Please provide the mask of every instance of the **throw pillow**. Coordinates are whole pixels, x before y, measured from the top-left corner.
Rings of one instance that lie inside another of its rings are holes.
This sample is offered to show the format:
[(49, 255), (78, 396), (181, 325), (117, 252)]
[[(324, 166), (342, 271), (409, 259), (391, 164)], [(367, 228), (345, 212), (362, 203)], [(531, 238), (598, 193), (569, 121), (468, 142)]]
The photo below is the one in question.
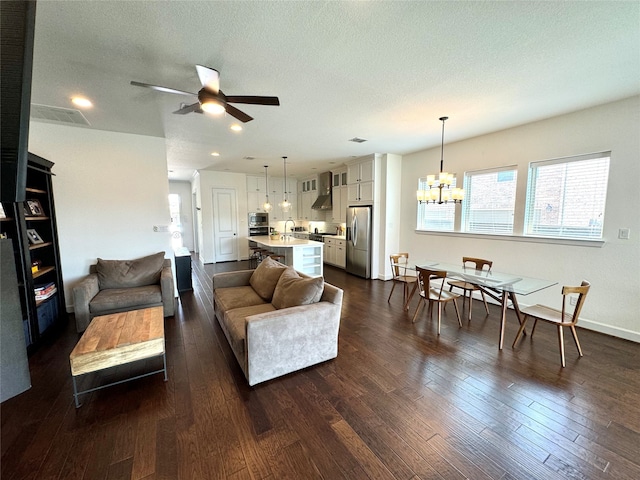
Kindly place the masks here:
[(164, 260), (165, 252), (158, 252), (158, 253), (134, 260), (106, 260), (98, 258), (96, 269), (100, 289), (123, 288), (128, 288), (145, 286), (159, 283)]
[(272, 303), (276, 309), (281, 309), (295, 306), (312, 304), (318, 302), (322, 295), (324, 287), (324, 281), (322, 277), (306, 278), (300, 277), (294, 269), (289, 267), (281, 276), (274, 291)]
[(270, 302), (273, 296), (274, 291), (282, 273), (284, 272), (287, 267), (267, 256), (257, 267), (250, 278), (250, 285), (263, 300)]

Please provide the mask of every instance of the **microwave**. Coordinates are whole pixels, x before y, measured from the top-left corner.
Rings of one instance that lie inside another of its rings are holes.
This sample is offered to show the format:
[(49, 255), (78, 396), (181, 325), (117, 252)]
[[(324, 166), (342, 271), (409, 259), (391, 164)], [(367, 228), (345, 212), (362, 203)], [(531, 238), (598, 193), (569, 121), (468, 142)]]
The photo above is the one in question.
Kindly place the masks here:
[(249, 227), (268, 227), (269, 223), (268, 218), (268, 213), (253, 212), (248, 214), (248, 223)]

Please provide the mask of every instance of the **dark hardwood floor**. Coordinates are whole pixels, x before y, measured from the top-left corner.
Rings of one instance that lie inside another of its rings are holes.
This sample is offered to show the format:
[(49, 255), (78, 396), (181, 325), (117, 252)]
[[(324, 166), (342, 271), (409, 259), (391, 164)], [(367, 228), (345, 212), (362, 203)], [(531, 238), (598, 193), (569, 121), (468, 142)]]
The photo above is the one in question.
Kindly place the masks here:
[[(436, 334), (437, 319), (429, 320), (425, 311), (411, 325), (416, 299), (407, 314), (401, 310), (402, 292), (395, 292), (391, 304), (386, 302), (392, 283), (363, 280), (328, 266), (325, 280), (345, 289), (338, 357), (332, 361), (249, 388), (212, 312), (211, 274), (246, 267), (246, 262), (201, 266), (194, 261), (194, 292), (182, 295), (175, 317), (165, 320), (169, 382), (156, 375), (87, 394), (80, 409), (74, 409), (68, 357), (78, 338), (70, 321), (68, 330), (53, 344), (40, 349), (30, 359), (33, 388), (1, 405), (1, 477), (9, 479), (309, 479), (313, 478), (472, 479), (640, 479), (640, 348), (637, 344), (578, 329), (585, 356), (579, 359), (571, 340), (567, 339), (567, 368), (560, 368), (556, 331), (549, 325), (539, 324), (533, 341), (527, 336), (515, 351), (510, 347), (517, 330), (515, 316), (510, 311), (504, 351), (498, 351), (499, 307), (492, 305), (488, 317), (481, 302), (474, 302), (473, 320), (458, 328), (453, 308), (447, 308), (439, 338)], [(112, 370), (87, 382), (110, 380), (156, 367), (151, 360)]]

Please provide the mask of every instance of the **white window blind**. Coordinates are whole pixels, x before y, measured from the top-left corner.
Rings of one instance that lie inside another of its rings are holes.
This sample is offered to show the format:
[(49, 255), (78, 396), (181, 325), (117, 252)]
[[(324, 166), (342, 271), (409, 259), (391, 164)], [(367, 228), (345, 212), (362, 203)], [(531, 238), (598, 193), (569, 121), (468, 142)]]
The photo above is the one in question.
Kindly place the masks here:
[(525, 218), (525, 235), (563, 238), (601, 239), (604, 218), (610, 158), (610, 151), (594, 154), (530, 163), (529, 170)]
[(465, 173), (465, 199), (463, 203), (463, 216), (462, 221), (463, 231), (471, 233), (490, 234), (513, 234), (514, 211), (516, 195), (517, 169), (513, 166)]
[[(448, 203), (439, 204), (429, 203), (418, 203), (417, 214), (417, 230), (454, 231), (455, 209), (455, 205), (452, 201)], [(425, 178), (420, 178), (418, 184), (418, 190), (428, 190), (429, 188)], [(454, 178), (450, 188), (456, 188), (456, 178)]]

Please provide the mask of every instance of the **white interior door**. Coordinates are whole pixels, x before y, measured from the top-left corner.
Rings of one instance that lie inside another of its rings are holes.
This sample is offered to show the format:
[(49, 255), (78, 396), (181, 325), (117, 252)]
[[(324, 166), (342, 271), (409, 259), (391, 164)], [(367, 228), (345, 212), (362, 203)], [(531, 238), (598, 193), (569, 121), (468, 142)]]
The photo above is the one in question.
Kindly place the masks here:
[(215, 257), (215, 262), (234, 261), (238, 260), (237, 210), (236, 207), (236, 190), (231, 188), (215, 188), (212, 190), (213, 200), (214, 249)]

